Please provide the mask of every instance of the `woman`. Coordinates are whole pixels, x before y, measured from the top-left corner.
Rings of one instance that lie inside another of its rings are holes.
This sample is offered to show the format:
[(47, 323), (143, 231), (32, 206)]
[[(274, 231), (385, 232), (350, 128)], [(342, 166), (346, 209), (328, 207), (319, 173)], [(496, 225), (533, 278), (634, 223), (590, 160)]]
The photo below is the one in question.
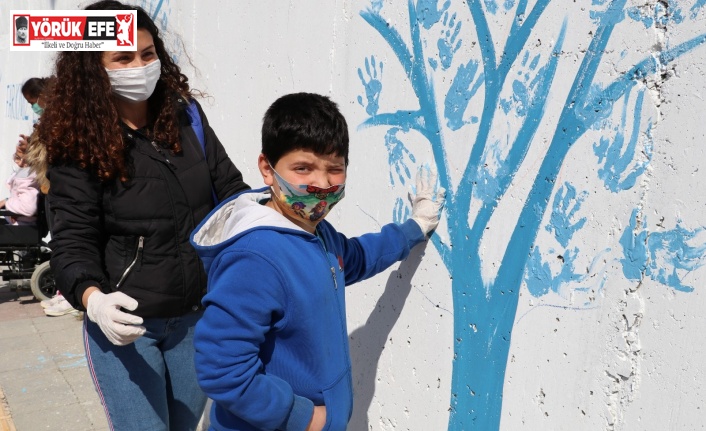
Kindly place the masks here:
[(90, 370), (113, 430), (194, 430), (207, 400), (199, 389), (194, 373), (192, 336), (195, 323), (202, 314), (201, 299), (206, 287), (206, 273), (189, 241), (189, 233), (214, 207), (214, 195), (219, 201), (248, 188), (200, 111), (205, 146), (202, 148), (186, 110), (193, 101), (187, 79), (166, 51), (158, 29), (143, 9), (111, 1), (101, 1), (86, 7), (91, 10), (137, 10), (137, 52), (61, 52), (55, 61), (56, 82), (38, 128), (39, 140), (46, 145), (51, 186), (49, 192), (50, 208), (53, 218), (51, 264), (59, 290), (74, 307), (86, 311), (84, 330), (86, 354)]

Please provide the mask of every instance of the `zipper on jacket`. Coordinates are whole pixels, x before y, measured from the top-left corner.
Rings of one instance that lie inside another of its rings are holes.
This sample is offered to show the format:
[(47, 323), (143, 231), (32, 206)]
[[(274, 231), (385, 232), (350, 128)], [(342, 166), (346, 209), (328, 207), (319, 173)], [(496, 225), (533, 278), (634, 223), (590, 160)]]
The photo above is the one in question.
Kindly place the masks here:
[(172, 164), (168, 157), (156, 143), (155, 141), (151, 141), (151, 144), (156, 151), (161, 155), (165, 158), (164, 159), (168, 165), (172, 165)]
[(123, 282), (129, 274), (138, 260), (141, 256), (143, 251), (144, 243), (144, 236), (139, 236), (138, 241), (137, 247), (134, 258), (127, 268), (126, 268), (116, 285), (115, 289), (118, 290)]
[(335, 268), (331, 263), (325, 243), (324, 239), (319, 234), (317, 229), (316, 234), (316, 236), (322, 246), (324, 254), (326, 258), (327, 262), (330, 266), (330, 270), (332, 275), (332, 279), (334, 284), (335, 289), (337, 290), (338, 286), (337, 285), (337, 280)]

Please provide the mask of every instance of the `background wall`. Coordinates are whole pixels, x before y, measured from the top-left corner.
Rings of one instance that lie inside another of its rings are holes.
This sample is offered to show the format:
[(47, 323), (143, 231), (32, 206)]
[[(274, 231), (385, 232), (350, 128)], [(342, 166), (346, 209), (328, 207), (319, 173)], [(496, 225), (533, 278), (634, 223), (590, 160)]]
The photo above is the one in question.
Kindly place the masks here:
[[(702, 405), (705, 349), (700, 330), (705, 327), (706, 233), (704, 148), (706, 0), (587, 0), (347, 1), (221, 1), (137, 0), (167, 32), (173, 53), (194, 86), (208, 93), (203, 105), (212, 125), (251, 186), (262, 185), (255, 168), (259, 147), (260, 118), (273, 99), (290, 92), (307, 91), (330, 95), (346, 114), (352, 135), (347, 197), (329, 217), (346, 235), (357, 235), (409, 216), (406, 194), (420, 165), (436, 166), (449, 199), (442, 223), (431, 241), (398, 266), (348, 290), (349, 326), (357, 399), (349, 430), (533, 429), (626, 430), (698, 429), (706, 422)], [(65, 0), (11, 0), (0, 3), (0, 89), (0, 134), (7, 157), (0, 158), (0, 177), (9, 177), (12, 152), (19, 133), (28, 133), (36, 118), (18, 90), (28, 77), (50, 75), (52, 54), (11, 52), (10, 9), (74, 9), (88, 3)]]

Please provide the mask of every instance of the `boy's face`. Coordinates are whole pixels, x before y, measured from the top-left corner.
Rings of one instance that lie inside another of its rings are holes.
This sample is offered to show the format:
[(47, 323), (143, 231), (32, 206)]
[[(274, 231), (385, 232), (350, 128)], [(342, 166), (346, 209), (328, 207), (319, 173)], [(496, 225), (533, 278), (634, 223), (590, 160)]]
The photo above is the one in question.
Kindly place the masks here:
[[(265, 184), (271, 187), (273, 194), (276, 198), (271, 199), (265, 204), (275, 210), (306, 231), (314, 233), (316, 226), (339, 200), (343, 197), (344, 187), (337, 187), (346, 181), (345, 157), (330, 155), (320, 155), (308, 150), (299, 149), (290, 152), (281, 157), (275, 165), (271, 166), (264, 154), (259, 155), (258, 165)], [(282, 193), (276, 171), (280, 179), (295, 187), (302, 186), (313, 186), (317, 189), (309, 191), (310, 187), (304, 187), (309, 195), (296, 196), (292, 202), (292, 196), (287, 197), (287, 193)]]
[[(312, 185), (324, 189), (334, 185), (344, 184), (346, 179), (346, 171), (345, 160), (343, 156), (317, 154), (309, 150), (300, 149), (285, 153), (273, 167), (288, 183)], [(274, 175), (265, 156), (261, 154), (257, 162), (265, 184), (274, 188), (276, 193), (280, 193)]]

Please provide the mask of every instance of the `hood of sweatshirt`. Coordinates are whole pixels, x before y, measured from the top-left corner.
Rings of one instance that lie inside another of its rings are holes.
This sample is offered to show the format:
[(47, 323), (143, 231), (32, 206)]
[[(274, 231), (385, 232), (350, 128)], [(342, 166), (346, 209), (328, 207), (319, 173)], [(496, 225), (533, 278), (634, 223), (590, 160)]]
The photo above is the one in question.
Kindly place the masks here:
[(233, 196), (220, 204), (196, 227), (191, 236), (191, 242), (203, 262), (207, 274), (215, 257), (244, 234), (255, 229), (264, 228), (287, 231), (293, 233), (311, 236), (312, 235), (293, 223), (281, 214), (271, 208), (264, 205), (271, 197), (269, 186), (260, 189), (247, 191)]

